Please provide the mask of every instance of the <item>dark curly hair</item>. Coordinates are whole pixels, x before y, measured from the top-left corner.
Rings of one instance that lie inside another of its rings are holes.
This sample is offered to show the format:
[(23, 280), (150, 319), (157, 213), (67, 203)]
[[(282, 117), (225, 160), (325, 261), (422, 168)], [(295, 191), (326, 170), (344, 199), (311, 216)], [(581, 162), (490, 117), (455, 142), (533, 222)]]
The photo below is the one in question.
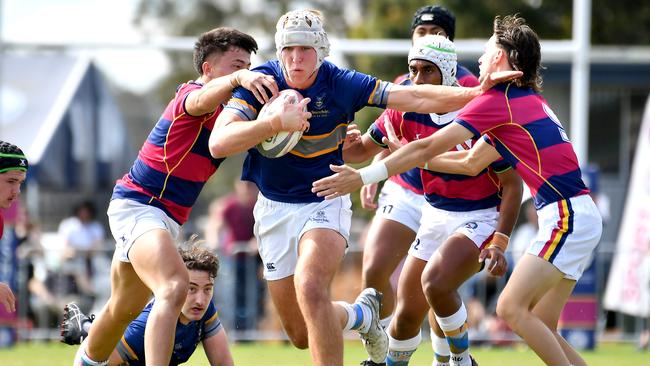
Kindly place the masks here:
[(523, 71), (523, 76), (513, 82), (519, 87), (527, 87), (539, 92), (542, 88), (542, 79), (540, 72), (542, 68), (541, 63), (541, 54), (539, 38), (535, 32), (526, 24), (524, 19), (515, 14), (500, 18), (499, 16), (495, 17), (493, 27), (496, 43), (499, 46), (505, 51), (511, 66), (514, 70)]
[(217, 277), (219, 266), (219, 260), (217, 256), (201, 246), (201, 242), (196, 240), (196, 236), (192, 236), (189, 242), (182, 245), (178, 250), (188, 270), (195, 270), (208, 272), (209, 276), (213, 279)]
[(254, 38), (249, 35), (230, 27), (219, 27), (202, 34), (194, 45), (193, 61), (195, 70), (203, 76), (202, 65), (208, 57), (214, 53), (223, 54), (232, 47), (240, 48), (250, 53), (257, 52), (258, 46)]

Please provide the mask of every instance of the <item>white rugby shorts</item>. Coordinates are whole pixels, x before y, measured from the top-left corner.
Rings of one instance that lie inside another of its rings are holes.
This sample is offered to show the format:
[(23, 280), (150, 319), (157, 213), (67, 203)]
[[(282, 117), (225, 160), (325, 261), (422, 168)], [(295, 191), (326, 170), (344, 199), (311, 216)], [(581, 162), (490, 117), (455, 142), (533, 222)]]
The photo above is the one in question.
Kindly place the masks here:
[(415, 241), (412, 243), (408, 254), (421, 260), (428, 261), (435, 251), (454, 233), (459, 233), (464, 235), (471, 240), (481, 250), (488, 244), (496, 228), (499, 213), (496, 207), (485, 209), (463, 212), (448, 211), (439, 209), (428, 204), (422, 207), (422, 223), (417, 233)]
[(428, 205), (423, 195), (420, 195), (408, 189), (401, 186), (393, 181), (387, 180), (384, 185), (380, 193), (378, 200), (378, 207), (376, 211), (375, 216), (398, 222), (410, 228), (413, 232), (417, 232), (420, 226), (423, 205)]
[(349, 195), (319, 202), (309, 203), (287, 203), (270, 200), (260, 193), (254, 208), (254, 216), (255, 220), (254, 233), (258, 242), (259, 252), (264, 265), (264, 277), (268, 280), (278, 280), (294, 274), (298, 258), (298, 243), (303, 234), (313, 229), (324, 228), (336, 231), (348, 242), (350, 230), (352, 213)]
[(167, 230), (175, 241), (178, 237), (180, 232), (180, 225), (168, 216), (159, 208), (127, 199), (115, 199), (110, 202), (107, 212), (111, 232), (116, 242), (115, 254), (123, 262), (130, 262), (128, 254), (135, 240), (145, 233), (154, 229), (160, 229)]
[(548, 204), (537, 211), (538, 217), (539, 230), (534, 240), (528, 248), (527, 253), (537, 256), (551, 263), (563, 273), (567, 279), (578, 280), (591, 261), (593, 252), (599, 242), (602, 232), (602, 219), (597, 207), (590, 196), (586, 194)]

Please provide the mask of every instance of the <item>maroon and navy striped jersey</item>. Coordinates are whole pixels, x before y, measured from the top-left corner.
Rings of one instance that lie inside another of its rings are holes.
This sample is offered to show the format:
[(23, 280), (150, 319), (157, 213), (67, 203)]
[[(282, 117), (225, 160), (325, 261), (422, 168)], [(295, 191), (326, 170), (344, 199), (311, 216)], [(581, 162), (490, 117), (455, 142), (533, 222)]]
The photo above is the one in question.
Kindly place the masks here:
[[(421, 169), (421, 180), (426, 200), (434, 207), (448, 211), (465, 212), (494, 207), (500, 205), (500, 186), (498, 178), (494, 173), (507, 170), (511, 167), (502, 160), (493, 163), (491, 168), (485, 170), (476, 176), (440, 173)], [(388, 109), (374, 122), (369, 131), (372, 139), (382, 147), (387, 147), (381, 142), (383, 137), (387, 136), (383, 121), (388, 117), (398, 137), (410, 142), (427, 137), (431, 135), (453, 122), (457, 112), (452, 112), (441, 115), (435, 114), (405, 113), (392, 109)], [(457, 145), (453, 151), (470, 149), (475, 140), (469, 140), (461, 144)], [(403, 186), (399, 181), (395, 182)]]
[(217, 116), (223, 110), (223, 106), (219, 106), (216, 111), (202, 116), (192, 116), (185, 110), (185, 101), (190, 92), (202, 88), (202, 83), (190, 82), (178, 86), (175, 96), (169, 103), (139, 152), (138, 156), (129, 172), (118, 180), (111, 199), (124, 198), (160, 208), (170, 217), (181, 225), (187, 221), (190, 211), (206, 181), (214, 174), (223, 160), (212, 158), (209, 150), (208, 141)]
[[(420, 169), (415, 168), (403, 173), (392, 176), (388, 179), (395, 183), (417, 194), (423, 194), (424, 192), (421, 179)], [(470, 71), (466, 68), (460, 65), (457, 65), (456, 76), (459, 85), (465, 87), (473, 87), (480, 84), (477, 77)], [(397, 77), (394, 82), (396, 84), (410, 85), (409, 75), (408, 73)]]
[(485, 139), (494, 146), (504, 159), (513, 166), (530, 189), (538, 209), (548, 204), (590, 192), (582, 180), (581, 173), (575, 152), (562, 125), (543, 97), (530, 88), (521, 88), (509, 83), (498, 85), (471, 101), (458, 115), (456, 121), (474, 133), (475, 137), (486, 135)]

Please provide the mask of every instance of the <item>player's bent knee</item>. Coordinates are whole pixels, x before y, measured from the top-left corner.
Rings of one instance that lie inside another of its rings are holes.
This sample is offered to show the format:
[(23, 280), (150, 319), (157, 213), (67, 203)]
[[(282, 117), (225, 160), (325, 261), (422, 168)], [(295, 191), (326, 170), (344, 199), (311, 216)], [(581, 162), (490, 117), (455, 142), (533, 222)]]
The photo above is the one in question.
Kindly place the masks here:
[(399, 339), (406, 339), (414, 337), (420, 330), (421, 325), (424, 317), (413, 316), (410, 314), (401, 313), (403, 314), (397, 314), (396, 317), (398, 320), (394, 322), (394, 325), (391, 325), (391, 329), (395, 331), (395, 334), (390, 335)]
[(308, 340), (306, 336), (302, 337), (290, 337), (290, 340), (293, 346), (299, 349), (303, 350), (308, 348)]
[(498, 300), (496, 310), (497, 315), (508, 323), (511, 327), (517, 324), (519, 319), (526, 310), (524, 307), (517, 304), (513, 301), (509, 300), (509, 298), (505, 296), (501, 296)]
[(181, 308), (185, 301), (186, 300), (189, 287), (189, 280), (179, 279), (175, 279), (170, 281), (169, 281), (159, 288), (154, 291), (155, 298), (159, 301), (164, 301), (170, 304), (175, 307)]
[(285, 331), (289, 339), (293, 346), (299, 349), (308, 349), (308, 337), (306, 329), (302, 327), (294, 327), (288, 326), (290, 327), (285, 327)]
[(389, 279), (395, 268), (391, 268), (388, 266), (377, 261), (371, 260), (367, 265), (364, 261), (363, 268), (363, 277), (366, 281), (366, 287), (375, 287), (382, 282), (387, 283)]
[(103, 316), (108, 316), (111, 324), (113, 324), (125, 327), (139, 315), (144, 305), (144, 304), (134, 302), (126, 301), (121, 301), (113, 300), (108, 303), (107, 313)]
[(328, 292), (326, 287), (317, 281), (310, 281), (306, 279), (302, 279), (295, 282), (299, 303), (309, 306), (322, 306), (330, 302)]
[(422, 289), (425, 294), (426, 298), (436, 298), (445, 294), (447, 294), (456, 290), (456, 289), (451, 287), (449, 283), (440, 272), (441, 271), (431, 270), (423, 273), (421, 280)]
[(422, 288), (424, 293), (426, 297), (430, 299), (439, 297), (442, 294), (447, 293), (444, 288), (443, 284), (438, 282), (432, 281), (423, 281), (422, 284)]

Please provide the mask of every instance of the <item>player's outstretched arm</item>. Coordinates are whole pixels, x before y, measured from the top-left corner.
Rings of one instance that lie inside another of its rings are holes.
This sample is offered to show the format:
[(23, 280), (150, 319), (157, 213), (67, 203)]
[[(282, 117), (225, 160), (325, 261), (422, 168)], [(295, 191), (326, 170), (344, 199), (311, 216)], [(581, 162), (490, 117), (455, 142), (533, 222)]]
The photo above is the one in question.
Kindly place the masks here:
[(407, 86), (399, 85), (393, 85), (389, 92), (388, 101), (388, 107), (407, 112), (430, 113), (444, 113), (462, 108), (466, 104), (473, 98), (478, 96), (491, 88), (496, 84), (520, 77), (523, 73), (519, 71), (502, 71), (489, 74), (481, 79), (481, 85), (471, 88), (424, 84), (420, 85), (411, 85)]
[(427, 169), (433, 171), (445, 173), (466, 175), (471, 176), (476, 176), (486, 168), (490, 164), (501, 157), (497, 150), (482, 139), (480, 139), (470, 150), (458, 151), (450, 151), (439, 155), (427, 161)]
[(382, 160), (359, 170), (346, 166), (330, 166), (335, 174), (321, 179), (313, 183), (312, 191), (320, 197), (332, 199), (352, 192), (364, 185), (381, 181), (390, 176), (404, 172), (416, 166), (421, 166), (432, 157), (450, 149), (457, 144), (462, 142), (471, 137), (472, 133), (460, 124), (452, 123), (429, 137), (408, 143)]
[(219, 332), (214, 335), (203, 340), (202, 342), (205, 353), (211, 366), (233, 366), (234, 362), (228, 346), (227, 336), (225, 330), (222, 328)]
[(282, 108), (278, 108), (278, 113), (252, 121), (244, 121), (235, 113), (226, 109), (218, 116), (209, 140), (209, 148), (212, 156), (216, 158), (225, 157), (245, 151), (251, 148), (261, 141), (281, 131), (295, 131), (308, 129), (309, 124), (307, 120), (311, 117), (311, 113), (305, 111), (305, 107), (311, 99), (306, 98), (294, 105), (285, 100)]
[(386, 107), (396, 109), (403, 112), (432, 113), (437, 113), (441, 114), (460, 109), (472, 99), (483, 92), (479, 86), (471, 88), (424, 84), (419, 85), (393, 85), (390, 90)]

